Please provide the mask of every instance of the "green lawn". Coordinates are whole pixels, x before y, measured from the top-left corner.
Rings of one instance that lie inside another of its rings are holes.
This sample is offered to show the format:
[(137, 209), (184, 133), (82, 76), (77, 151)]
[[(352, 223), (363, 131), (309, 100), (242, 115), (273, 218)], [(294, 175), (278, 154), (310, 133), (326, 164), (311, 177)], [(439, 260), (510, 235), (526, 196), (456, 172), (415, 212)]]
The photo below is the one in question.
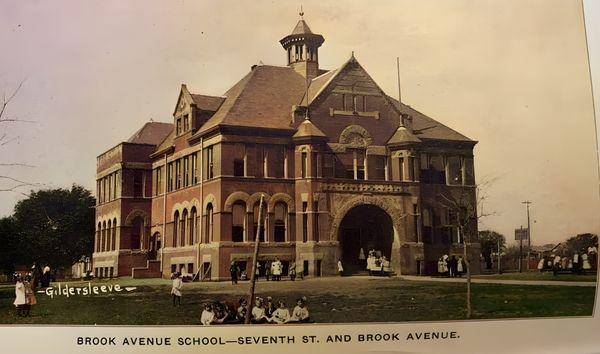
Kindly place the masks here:
[(584, 274), (580, 275), (572, 274), (559, 274), (555, 277), (552, 272), (524, 272), (520, 273), (516, 272), (514, 273), (509, 273), (485, 275), (480, 275), (474, 276), (474, 278), (487, 279), (519, 280), (530, 280), (553, 281), (573, 281), (594, 282), (597, 280), (597, 276), (594, 274)]
[[(283, 299), (291, 309), (297, 297), (307, 296), (311, 317), (319, 323), (336, 322), (363, 322), (460, 320), (465, 318), (464, 304), (465, 284), (410, 281), (393, 278), (348, 277), (344, 278), (323, 278), (300, 281), (264, 282), (257, 283), (257, 294), (264, 296), (270, 295), (276, 300)], [(16, 318), (13, 304), (14, 290), (13, 286), (0, 286), (0, 323), (39, 324), (168, 325), (195, 325), (199, 323), (202, 302), (207, 300), (236, 301), (245, 294), (249, 286), (247, 282), (234, 286), (226, 282), (184, 284), (182, 307), (172, 308), (170, 294), (170, 281), (157, 279), (138, 280), (128, 279), (116, 279), (108, 281), (93, 281), (93, 285), (119, 284), (123, 286), (137, 286), (135, 291), (112, 294), (50, 298), (44, 294), (38, 294), (38, 304), (33, 308), (31, 316), (26, 318)], [(473, 284), (473, 318), (480, 319), (559, 316), (592, 316), (595, 288), (589, 287)]]

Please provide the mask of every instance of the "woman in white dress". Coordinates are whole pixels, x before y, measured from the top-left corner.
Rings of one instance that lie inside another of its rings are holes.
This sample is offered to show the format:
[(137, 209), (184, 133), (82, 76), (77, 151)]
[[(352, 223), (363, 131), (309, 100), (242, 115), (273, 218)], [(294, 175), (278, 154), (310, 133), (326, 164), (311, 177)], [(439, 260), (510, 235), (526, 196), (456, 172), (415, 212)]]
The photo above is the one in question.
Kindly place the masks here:
[(19, 316), (24, 316), (26, 304), (26, 301), (25, 286), (23, 282), (23, 279), (20, 275), (17, 279), (15, 286), (15, 299), (13, 303), (17, 309), (17, 312)]

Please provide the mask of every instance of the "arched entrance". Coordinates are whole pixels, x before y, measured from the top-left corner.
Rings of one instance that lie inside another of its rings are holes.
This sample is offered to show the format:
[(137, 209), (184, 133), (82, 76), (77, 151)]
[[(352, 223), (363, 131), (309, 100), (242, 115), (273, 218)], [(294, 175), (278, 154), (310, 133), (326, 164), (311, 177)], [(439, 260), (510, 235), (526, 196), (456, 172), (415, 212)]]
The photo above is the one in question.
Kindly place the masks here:
[(392, 245), (394, 238), (394, 231), (392, 219), (388, 213), (376, 205), (368, 204), (365, 204), (356, 206), (349, 210), (343, 218), (340, 224), (338, 237), (341, 247), (342, 261), (346, 274), (355, 274), (359, 272), (366, 272), (366, 260), (369, 250), (376, 250), (389, 259), (391, 259)]

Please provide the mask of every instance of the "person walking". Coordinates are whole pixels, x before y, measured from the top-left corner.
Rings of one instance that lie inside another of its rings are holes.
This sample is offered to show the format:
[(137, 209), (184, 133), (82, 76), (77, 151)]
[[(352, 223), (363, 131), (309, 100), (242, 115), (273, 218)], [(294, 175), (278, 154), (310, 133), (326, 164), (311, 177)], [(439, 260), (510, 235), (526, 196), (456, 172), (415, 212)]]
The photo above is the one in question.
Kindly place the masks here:
[(231, 264), (230, 269), (230, 273), (231, 277), (232, 285), (236, 285), (238, 282), (238, 274), (240, 273), (240, 269), (237, 263), (237, 261), (233, 261)]
[(182, 293), (181, 291), (183, 284), (181, 273), (177, 272), (172, 277), (172, 288), (171, 293), (173, 297), (173, 306), (181, 306), (181, 301)]

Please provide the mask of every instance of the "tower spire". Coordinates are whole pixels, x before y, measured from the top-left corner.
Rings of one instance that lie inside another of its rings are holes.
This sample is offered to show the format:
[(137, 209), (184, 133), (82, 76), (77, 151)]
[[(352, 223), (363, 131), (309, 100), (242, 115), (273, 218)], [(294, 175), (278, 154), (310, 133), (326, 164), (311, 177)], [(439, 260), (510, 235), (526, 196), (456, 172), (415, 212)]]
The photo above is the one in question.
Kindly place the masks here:
[(300, 11), (299, 14), (301, 18), (302, 19), (303, 19), (303, 15), (304, 15), (302, 4), (300, 7)]

